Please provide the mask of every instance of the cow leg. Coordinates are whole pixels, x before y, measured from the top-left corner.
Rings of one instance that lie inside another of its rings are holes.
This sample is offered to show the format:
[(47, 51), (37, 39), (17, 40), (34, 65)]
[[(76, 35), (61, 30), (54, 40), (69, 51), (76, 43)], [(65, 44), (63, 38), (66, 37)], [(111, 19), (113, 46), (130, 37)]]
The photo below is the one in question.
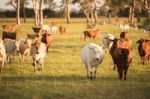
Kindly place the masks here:
[(124, 71), (124, 80), (126, 80), (127, 70), (126, 68)]
[(119, 79), (121, 80), (123, 76), (123, 70), (122, 69), (118, 69)]
[(114, 68), (112, 69), (116, 70), (116, 64), (114, 62)]

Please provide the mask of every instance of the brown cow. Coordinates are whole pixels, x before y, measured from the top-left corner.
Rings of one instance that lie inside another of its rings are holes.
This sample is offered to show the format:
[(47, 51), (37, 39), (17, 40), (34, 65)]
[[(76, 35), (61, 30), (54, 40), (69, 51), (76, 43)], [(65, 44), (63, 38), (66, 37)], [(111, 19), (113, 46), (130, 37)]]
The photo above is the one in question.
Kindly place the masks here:
[(149, 60), (150, 56), (150, 40), (145, 39), (141, 39), (137, 41), (137, 44), (139, 44), (138, 47), (138, 51), (141, 58), (141, 60), (144, 66), (146, 60)]
[(117, 44), (118, 40), (116, 37), (114, 40), (110, 40), (113, 41), (113, 44), (111, 48), (110, 49), (110, 54), (111, 54), (114, 65), (114, 71), (116, 66), (118, 71), (119, 77), (120, 81), (121, 80), (123, 76), (123, 72), (124, 74), (124, 80), (126, 80), (126, 76), (129, 65), (129, 61), (128, 58), (129, 54), (129, 50), (126, 48), (117, 48)]
[(98, 35), (99, 33), (99, 30), (98, 29), (94, 30), (84, 31), (84, 41), (86, 38), (87, 37), (95, 39)]
[(47, 53), (48, 51), (49, 46), (51, 46), (53, 39), (51, 35), (51, 34), (46, 33), (42, 35), (41, 42), (45, 43), (47, 47)]
[(62, 26), (60, 26), (59, 29), (59, 33), (62, 34), (66, 33), (66, 28)]
[(15, 24), (11, 24), (13, 25), (3, 25), (2, 27), (4, 31), (16, 31), (16, 29), (17, 25)]

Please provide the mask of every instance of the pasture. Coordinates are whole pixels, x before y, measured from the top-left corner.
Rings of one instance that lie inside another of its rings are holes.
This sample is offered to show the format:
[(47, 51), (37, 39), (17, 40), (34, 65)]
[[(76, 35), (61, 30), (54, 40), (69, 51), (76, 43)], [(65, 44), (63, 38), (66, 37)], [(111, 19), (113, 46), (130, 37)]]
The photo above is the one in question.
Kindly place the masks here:
[[(99, 36), (95, 40), (87, 38), (85, 42), (82, 38), (83, 32), (86, 28), (86, 24), (85, 19), (72, 19), (72, 22), (70, 24), (66, 24), (65, 19), (45, 19), (44, 22), (49, 25), (54, 21), (58, 23), (57, 26), (62, 25), (67, 28), (66, 34), (60, 35), (58, 33), (52, 34), (53, 42), (46, 57), (43, 71), (39, 71), (35, 72), (34, 71), (31, 58), (26, 62), (20, 62), (18, 57), (16, 54), (15, 59), (11, 64), (6, 64), (4, 68), (0, 74), (0, 99), (150, 99), (150, 62), (143, 65), (141, 63), (140, 58), (138, 54), (136, 41), (141, 38), (150, 38), (147, 33), (142, 33), (142, 30), (137, 30), (132, 27), (129, 31), (129, 36), (133, 43), (133, 51), (132, 49), (133, 57), (133, 61), (129, 68), (127, 76), (127, 81), (119, 81), (117, 71), (113, 71), (113, 65), (112, 60), (110, 54), (106, 53), (104, 59), (103, 63), (99, 67), (97, 73), (97, 78), (94, 82), (86, 78), (86, 70), (84, 65), (80, 57), (80, 52), (84, 45), (90, 42), (93, 42), (97, 44), (102, 45), (101, 38), (103, 34), (107, 33), (111, 33), (117, 37), (119, 37), (119, 34), (121, 31), (117, 25), (111, 24), (106, 23), (106, 25), (102, 25), (98, 24), (97, 28), (101, 31)], [(22, 23), (17, 29), (19, 32), (18, 38), (22, 37), (26, 37), (26, 33), (33, 33), (32, 27), (34, 24), (33, 19), (27, 19), (27, 23)], [(15, 19), (0, 19), (0, 27), (5, 24), (11, 24), (15, 23)], [(102, 22), (107, 19), (99, 19), (99, 22)], [(2, 28), (0, 28), (0, 37), (2, 33)]]

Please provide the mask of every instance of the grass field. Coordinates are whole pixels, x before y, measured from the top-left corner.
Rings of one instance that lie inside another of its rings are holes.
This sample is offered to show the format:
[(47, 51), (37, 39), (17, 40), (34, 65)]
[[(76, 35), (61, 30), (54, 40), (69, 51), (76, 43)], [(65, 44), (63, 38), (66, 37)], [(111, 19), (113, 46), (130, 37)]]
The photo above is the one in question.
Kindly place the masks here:
[[(64, 19), (45, 19), (45, 24), (50, 24), (50, 22), (55, 21), (60, 25), (64, 25), (67, 29), (67, 33), (63, 35), (56, 34), (52, 34), (54, 40), (49, 52), (46, 57), (45, 61), (44, 70), (40, 71), (34, 72), (31, 59), (26, 62), (19, 62), (18, 56), (16, 56), (14, 61), (10, 64), (6, 64), (5, 68), (3, 70), (0, 74), (0, 99), (150, 99), (150, 62), (145, 65), (142, 65), (137, 51), (137, 46), (136, 41), (141, 38), (150, 38), (147, 33), (143, 33), (139, 30), (131, 29), (128, 34), (133, 42), (133, 62), (130, 66), (127, 76), (127, 81), (119, 81), (117, 71), (113, 71), (113, 64), (110, 56), (107, 52), (105, 55), (105, 58), (103, 62), (99, 67), (97, 74), (97, 78), (95, 81), (91, 81), (86, 78), (86, 72), (85, 67), (81, 60), (80, 55), (81, 50), (86, 43), (92, 42), (101, 45), (101, 38), (103, 34), (107, 33), (111, 33), (118, 37), (120, 32), (118, 26), (112, 24), (100, 25), (97, 26), (101, 32), (99, 36), (96, 40), (88, 39), (85, 41), (81, 40), (82, 34), (86, 27), (85, 19), (73, 19), (70, 24), (66, 24)], [(22, 25), (17, 28), (19, 32), (18, 38), (22, 37), (26, 37), (26, 34), (33, 32), (31, 27), (35, 24), (32, 19), (28, 19), (26, 23), (22, 23)], [(15, 19), (0, 19), (0, 27), (4, 24), (10, 24), (15, 23)], [(102, 22), (107, 19), (99, 19), (99, 22)], [(0, 29), (0, 37), (2, 33), (2, 28)]]

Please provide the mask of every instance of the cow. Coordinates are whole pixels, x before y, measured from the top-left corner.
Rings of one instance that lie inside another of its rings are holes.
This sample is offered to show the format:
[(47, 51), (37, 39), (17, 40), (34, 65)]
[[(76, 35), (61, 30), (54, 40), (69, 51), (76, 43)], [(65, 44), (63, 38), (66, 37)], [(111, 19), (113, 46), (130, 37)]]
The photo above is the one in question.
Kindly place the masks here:
[(5, 64), (6, 60), (6, 51), (4, 46), (3, 41), (4, 40), (0, 39), (0, 62), (1, 60), (0, 71), (1, 71)]
[(116, 49), (115, 49), (114, 53), (114, 57), (113, 55), (114, 59), (117, 69), (119, 76), (120, 81), (123, 77), (125, 81), (126, 79), (126, 77), (129, 66), (128, 56), (129, 54), (129, 50), (125, 48), (118, 48)]
[(91, 30), (82, 32), (84, 33), (84, 41), (86, 38), (87, 37), (95, 39), (98, 35), (99, 33), (99, 30), (98, 29), (94, 30)]
[(96, 78), (96, 74), (98, 66), (103, 62), (104, 54), (104, 52), (101, 46), (98, 45), (93, 43), (92, 43), (85, 45), (81, 52), (81, 58), (84, 63), (86, 67), (87, 73), (87, 77), (91, 79), (92, 80), (94, 80)]
[(42, 30), (42, 34), (46, 32), (50, 33), (51, 32), (51, 28), (47, 25), (42, 25), (41, 32)]
[(61, 27), (60, 25), (59, 30), (60, 35), (66, 33), (66, 28), (62, 26)]
[(114, 52), (117, 48), (117, 46), (118, 38), (114, 38), (112, 41), (111, 39), (109, 40), (113, 42), (113, 43), (109, 51), (113, 61), (114, 67), (114, 71), (116, 67), (116, 66), (114, 54)]
[(13, 32), (3, 31), (2, 35), (2, 39), (3, 41), (6, 37), (7, 38), (11, 39), (16, 40), (18, 32)]
[(3, 30), (4, 31), (8, 31), (12, 32), (16, 31), (16, 29), (17, 25), (15, 24), (11, 24), (13, 25), (4, 25), (2, 26)]
[(6, 57), (7, 61), (6, 59), (7, 63), (11, 63), (12, 58), (13, 59), (16, 52), (16, 47), (17, 49), (16, 42), (17, 41), (10, 39), (4, 39), (3, 43), (4, 41), (4, 45), (6, 50), (7, 59)]
[(28, 33), (27, 36), (28, 39), (34, 39), (39, 37), (39, 34), (35, 33)]
[(26, 62), (30, 54), (30, 50), (31, 44), (32, 43), (31, 40), (22, 38), (20, 39), (17, 41), (16, 40), (17, 52), (19, 53), (20, 61), (24, 62), (26, 59)]
[(53, 33), (57, 33), (58, 29), (58, 27), (57, 27), (55, 22), (52, 22), (51, 27), (51, 32)]
[(47, 45), (39, 40), (38, 39), (35, 43), (35, 44), (32, 45), (31, 50), (31, 54), (34, 68), (34, 72), (35, 71), (38, 69), (39, 70), (43, 70), (44, 60), (45, 56), (46, 58), (47, 50)]
[(129, 28), (129, 24), (119, 24), (119, 28), (123, 31), (125, 31), (129, 30), (130, 26)]
[(138, 51), (141, 58), (141, 60), (144, 66), (146, 60), (149, 60), (150, 56), (150, 40), (145, 39), (141, 39), (137, 41), (137, 44), (139, 44), (138, 47)]
[(45, 43), (47, 47), (47, 53), (48, 51), (48, 50), (52, 43), (53, 39), (51, 35), (51, 34), (46, 33), (44, 34), (43, 34), (41, 38), (41, 42)]
[(102, 38), (102, 42), (105, 48), (106, 48), (106, 52), (108, 52), (110, 49), (113, 43), (111, 40), (113, 40), (115, 37), (111, 34), (104, 34)]

